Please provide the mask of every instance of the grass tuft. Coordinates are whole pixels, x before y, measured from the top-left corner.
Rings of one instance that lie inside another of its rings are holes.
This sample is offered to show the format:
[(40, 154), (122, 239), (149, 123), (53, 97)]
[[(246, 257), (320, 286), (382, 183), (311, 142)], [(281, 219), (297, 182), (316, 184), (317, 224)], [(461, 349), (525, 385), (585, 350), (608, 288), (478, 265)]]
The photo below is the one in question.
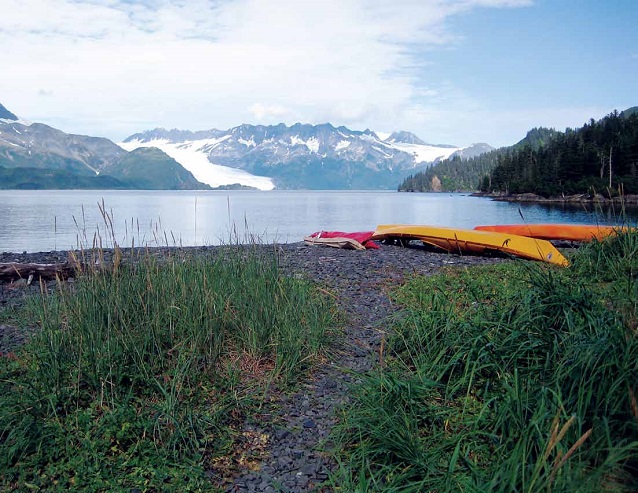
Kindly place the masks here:
[(603, 242), (593, 242), (573, 255), (571, 268), (559, 270), (546, 265), (521, 262), (448, 270), (438, 276), (414, 278), (398, 291), (395, 298), (406, 308), (394, 323), (394, 333), (385, 344), (383, 366), (363, 377), (360, 385), (353, 388), (353, 403), (343, 411), (343, 420), (334, 438), (341, 448), (340, 467), (331, 481), (346, 490), (360, 483), (371, 491), (635, 491), (638, 487), (638, 427), (635, 392), (638, 375), (637, 293), (638, 233), (626, 232)]
[(74, 283), (60, 283), (52, 296), (44, 290), (41, 297), (25, 309), (24, 320), (38, 320), (39, 330), (12, 358), (0, 358), (0, 483), (2, 488), (93, 491), (136, 488), (146, 491), (208, 491), (223, 479), (211, 468), (217, 457), (232, 453), (233, 443), (246, 416), (256, 410), (265, 388), (273, 382), (286, 385), (306, 371), (325, 349), (335, 313), (332, 302), (307, 283), (280, 275), (276, 252), (255, 246), (228, 246), (208, 256), (191, 256), (177, 249), (167, 258), (157, 259), (148, 251), (133, 259), (116, 250), (113, 263), (106, 269), (102, 255), (86, 269)]

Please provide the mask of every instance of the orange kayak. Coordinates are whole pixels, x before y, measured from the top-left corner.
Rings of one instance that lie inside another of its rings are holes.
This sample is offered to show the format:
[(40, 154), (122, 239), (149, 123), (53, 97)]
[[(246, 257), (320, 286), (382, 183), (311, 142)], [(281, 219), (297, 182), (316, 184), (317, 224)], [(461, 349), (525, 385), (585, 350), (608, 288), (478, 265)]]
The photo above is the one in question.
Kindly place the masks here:
[(601, 240), (611, 235), (615, 234), (620, 230), (627, 230), (623, 227), (595, 225), (567, 224), (511, 224), (509, 225), (494, 225), (478, 226), (473, 229), (480, 231), (486, 231), (517, 235), (546, 240), (562, 240), (588, 242), (594, 239)]

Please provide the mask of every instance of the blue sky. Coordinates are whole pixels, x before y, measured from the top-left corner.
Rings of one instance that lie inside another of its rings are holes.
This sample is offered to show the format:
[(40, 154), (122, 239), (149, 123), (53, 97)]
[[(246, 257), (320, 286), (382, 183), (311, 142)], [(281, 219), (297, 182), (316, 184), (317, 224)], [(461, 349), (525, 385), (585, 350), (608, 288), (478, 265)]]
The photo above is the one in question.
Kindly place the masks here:
[(25, 119), (43, 122), (68, 132), (102, 136), (118, 141), (133, 133), (156, 127), (191, 129), (226, 128), (241, 124), (324, 123), (381, 131), (408, 130), (430, 143), (465, 145), (480, 141), (499, 146), (515, 144), (531, 127), (546, 126), (562, 130), (638, 104), (638, 1), (514, 0), (159, 0), (142, 2), (114, 0), (3, 0), (0, 6), (0, 66), (3, 70), (0, 103)]
[(485, 97), (495, 109), (505, 108), (513, 105), (533, 108), (558, 105), (573, 106), (607, 106), (611, 110), (614, 105), (635, 105), (638, 85), (638, 1), (550, 1), (544, 0), (523, 8), (492, 10), (482, 9), (450, 19), (450, 29), (464, 37), (457, 46), (431, 54), (430, 58), (436, 62), (436, 76), (457, 82), (466, 76), (465, 87), (477, 97)]

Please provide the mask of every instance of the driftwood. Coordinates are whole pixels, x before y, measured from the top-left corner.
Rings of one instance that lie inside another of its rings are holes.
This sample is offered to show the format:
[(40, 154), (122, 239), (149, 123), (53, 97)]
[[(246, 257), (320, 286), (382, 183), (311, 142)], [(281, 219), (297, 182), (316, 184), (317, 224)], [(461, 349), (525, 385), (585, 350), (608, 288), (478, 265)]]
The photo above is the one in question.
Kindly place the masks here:
[(63, 263), (51, 264), (21, 263), (0, 263), (0, 279), (4, 280), (13, 281), (20, 279), (28, 279), (29, 285), (34, 278), (40, 278), (44, 280), (50, 280), (58, 278), (64, 279), (75, 276), (76, 271), (81, 267), (77, 264), (66, 262)]
[(68, 260), (64, 262), (48, 264), (11, 262), (12, 263), (0, 263), (0, 280), (13, 282), (22, 279), (28, 280), (27, 283), (31, 284), (34, 279), (50, 280), (74, 278), (83, 273), (112, 272), (116, 272), (122, 263), (120, 254), (116, 252), (114, 260), (106, 261), (102, 258), (90, 258), (89, 261), (81, 260), (76, 255), (70, 255)]

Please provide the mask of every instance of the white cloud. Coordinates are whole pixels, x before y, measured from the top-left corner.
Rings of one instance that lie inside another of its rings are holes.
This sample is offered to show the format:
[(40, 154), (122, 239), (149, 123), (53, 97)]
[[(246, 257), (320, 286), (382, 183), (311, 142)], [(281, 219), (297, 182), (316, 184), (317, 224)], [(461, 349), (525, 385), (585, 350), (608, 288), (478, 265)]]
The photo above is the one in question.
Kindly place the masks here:
[(440, 125), (442, 116), (450, 117), (452, 107), (460, 108), (459, 100), (452, 104), (447, 89), (416, 75), (415, 68), (427, 65), (427, 51), (454, 41), (455, 35), (445, 29), (449, 17), (479, 7), (516, 7), (531, 4), (528, 0), (402, 0), (390, 3), (384, 0), (238, 0), (214, 2), (203, 0), (136, 2), (111, 0), (4, 0), (0, 22), (0, 65), (6, 75), (0, 93), (0, 102), (23, 117), (57, 126), (66, 131), (106, 136), (118, 140), (132, 133), (156, 126), (196, 129), (228, 127), (257, 119), (263, 123), (326, 122), (358, 128), (428, 130)]
[(257, 122), (260, 122), (266, 119), (269, 120), (273, 118), (280, 118), (284, 117), (289, 114), (289, 110), (282, 106), (278, 105), (270, 105), (259, 103), (255, 103), (249, 108)]

